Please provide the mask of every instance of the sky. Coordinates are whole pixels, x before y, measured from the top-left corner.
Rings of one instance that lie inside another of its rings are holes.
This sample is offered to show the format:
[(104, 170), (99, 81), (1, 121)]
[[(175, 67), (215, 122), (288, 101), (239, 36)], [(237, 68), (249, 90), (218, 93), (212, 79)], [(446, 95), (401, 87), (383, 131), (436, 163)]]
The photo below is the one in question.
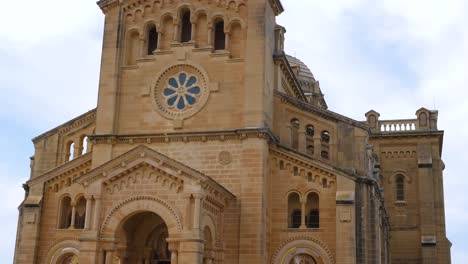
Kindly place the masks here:
[[(286, 51), (306, 63), (319, 81), (330, 110), (360, 120), (365, 120), (364, 113), (372, 109), (381, 113), (381, 119), (415, 118), (415, 111), (421, 107), (439, 110), (438, 128), (445, 131), (443, 158), (445, 163), (444, 182), (447, 235), (452, 243), (452, 263), (468, 263), (467, 245), (468, 241), (468, 212), (466, 208), (468, 183), (464, 178), (464, 165), (468, 163), (468, 155), (463, 154), (468, 148), (468, 123), (463, 119), (468, 113), (467, 85), (468, 67), (468, 0), (282, 0), (285, 11), (278, 19), (278, 23), (286, 27)], [(0, 151), (0, 189), (2, 193), (2, 208), (0, 215), (0, 259), (2, 263), (12, 263), (15, 242), (18, 207), (24, 197), (21, 185), (29, 178), (29, 158), (33, 153), (32, 138), (95, 107), (97, 97), (104, 16), (93, 0), (43, 0), (39, 1), (4, 1), (2, 10), (12, 10), (0, 16), (0, 118), (0, 145), (4, 151)]]

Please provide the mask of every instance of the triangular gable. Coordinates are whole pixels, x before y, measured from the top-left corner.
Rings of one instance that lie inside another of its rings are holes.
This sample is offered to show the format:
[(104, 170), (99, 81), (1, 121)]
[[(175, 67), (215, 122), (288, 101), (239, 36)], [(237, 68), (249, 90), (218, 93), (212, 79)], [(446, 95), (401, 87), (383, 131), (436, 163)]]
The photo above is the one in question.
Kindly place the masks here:
[(215, 197), (219, 199), (228, 200), (235, 199), (234, 195), (210, 177), (173, 159), (145, 146), (141, 145), (102, 165), (96, 168), (75, 180), (86, 187), (100, 179), (104, 185), (110, 185), (114, 181), (130, 172), (143, 166), (149, 166), (167, 175), (169, 175), (179, 184), (186, 182), (190, 182), (199, 185), (210, 193)]

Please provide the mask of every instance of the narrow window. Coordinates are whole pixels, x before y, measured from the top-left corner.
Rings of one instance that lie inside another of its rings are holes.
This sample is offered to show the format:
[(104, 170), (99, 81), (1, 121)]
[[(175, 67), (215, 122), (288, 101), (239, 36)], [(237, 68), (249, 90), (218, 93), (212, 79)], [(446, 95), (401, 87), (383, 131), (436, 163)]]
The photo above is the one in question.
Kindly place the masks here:
[(314, 153), (314, 146), (312, 145), (308, 145), (306, 149), (307, 154), (308, 156), (312, 156)]
[(76, 229), (82, 229), (84, 228), (85, 220), (86, 206), (86, 202), (85, 198), (81, 196), (76, 204), (75, 209), (75, 221), (74, 225)]
[(298, 176), (299, 174), (299, 172), (298, 167), (294, 166), (293, 168), (293, 172), (294, 176)]
[(224, 50), (225, 48), (225, 40), (224, 25), (224, 21), (220, 20), (222, 21), (218, 21), (215, 25), (215, 30), (214, 45), (214, 49), (217, 50)]
[(321, 153), (321, 157), (324, 159), (328, 160), (329, 158), (329, 153), (326, 151), (322, 151)]
[(157, 48), (158, 38), (158, 34), (155, 26), (153, 25), (149, 28), (148, 32), (147, 47), (147, 55), (152, 55), (153, 53)]
[(299, 122), (297, 119), (292, 119), (290, 123), (291, 137), (291, 148), (295, 149), (296, 151), (298, 148), (299, 143), (298, 140), (298, 135), (300, 123)]
[(72, 213), (71, 202), (71, 198), (68, 196), (66, 196), (61, 199), (59, 211), (59, 222), (58, 227), (61, 229), (66, 229), (70, 227), (71, 225)]
[(307, 228), (319, 228), (319, 197), (317, 193), (313, 192), (309, 193), (307, 197), (306, 210), (308, 213), (306, 221)]
[(405, 200), (404, 189), (404, 178), (401, 176), (399, 176), (396, 181), (396, 200), (400, 201), (404, 201)]
[(89, 140), (87, 136), (84, 136), (81, 142), (82, 146), (82, 151), (81, 155), (83, 155), (89, 152), (88, 146)]
[(189, 42), (191, 39), (191, 31), (192, 31), (190, 19), (190, 11), (186, 10), (188, 11), (183, 12), (182, 15), (181, 35), (181, 42), (184, 43)]
[(74, 142), (70, 142), (68, 145), (67, 156), (67, 161), (70, 161), (74, 159), (75, 145), (75, 143)]
[(323, 143), (327, 143), (327, 145), (330, 141), (330, 135), (328, 131), (322, 131), (321, 136), (321, 140)]
[(301, 224), (301, 219), (302, 215), (301, 210), (300, 198), (298, 193), (290, 193), (288, 197), (288, 227), (291, 228), (299, 228)]

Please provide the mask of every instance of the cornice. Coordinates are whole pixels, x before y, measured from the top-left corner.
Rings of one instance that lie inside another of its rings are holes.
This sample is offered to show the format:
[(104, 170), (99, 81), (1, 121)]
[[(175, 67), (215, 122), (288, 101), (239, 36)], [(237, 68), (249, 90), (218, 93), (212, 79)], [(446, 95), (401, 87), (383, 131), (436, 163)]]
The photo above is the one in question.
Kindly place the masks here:
[(366, 124), (328, 110), (323, 109), (308, 103), (302, 101), (287, 95), (278, 91), (275, 91), (275, 95), (279, 97), (282, 103), (285, 103), (305, 111), (312, 113), (321, 117), (325, 119), (330, 120), (336, 122), (341, 122), (346, 123), (359, 128), (369, 131), (369, 127)]
[(96, 112), (97, 108), (95, 108), (75, 118), (44, 133), (32, 139), (33, 143), (37, 143), (40, 140), (44, 138), (53, 134), (58, 133), (62, 134), (67, 132), (74, 128), (75, 128), (88, 122), (89, 123), (95, 122), (96, 118)]
[(183, 142), (194, 142), (198, 141), (202, 142), (213, 141), (243, 140), (251, 138), (258, 138), (265, 139), (269, 142), (276, 142), (278, 141), (268, 128), (245, 128), (247, 129), (242, 129), (222, 131), (210, 131), (188, 132), (157, 133), (155, 134), (138, 134), (116, 135), (111, 134), (103, 135), (94, 135), (88, 136), (93, 144), (143, 144), (160, 143)]
[(96, 2), (98, 3), (97, 4), (104, 13), (105, 11), (105, 10), (119, 5), (119, 2), (122, 0), (100, 0)]
[(274, 11), (276, 16), (280, 15), (284, 10), (284, 9), (282, 5), (280, 0), (269, 0), (270, 5)]
[(307, 99), (301, 87), (301, 85), (299, 81), (296, 77), (288, 61), (284, 52), (282, 52), (282, 53), (274, 55), (274, 60), (280, 65), (280, 69), (282, 70), (293, 90), (294, 95), (298, 98), (302, 99), (303, 101), (307, 102)]
[(92, 153), (87, 153), (79, 157), (61, 165), (45, 173), (26, 182), (27, 185), (30, 186), (43, 182), (48, 182), (54, 180), (63, 176), (71, 174), (81, 170), (82, 169), (87, 166), (91, 167)]

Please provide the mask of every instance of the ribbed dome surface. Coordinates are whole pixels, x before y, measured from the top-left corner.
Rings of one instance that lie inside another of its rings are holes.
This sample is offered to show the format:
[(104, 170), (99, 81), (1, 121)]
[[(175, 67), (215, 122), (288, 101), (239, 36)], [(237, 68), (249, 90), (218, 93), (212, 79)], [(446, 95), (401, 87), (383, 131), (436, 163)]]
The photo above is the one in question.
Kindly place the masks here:
[(300, 80), (298, 81), (309, 83), (314, 83), (315, 79), (313, 74), (307, 66), (306, 64), (305, 64), (300, 60), (299, 59), (289, 55), (286, 55), (287, 58), (289, 63), (292, 67), (298, 67), (298, 76), (295, 76)]

